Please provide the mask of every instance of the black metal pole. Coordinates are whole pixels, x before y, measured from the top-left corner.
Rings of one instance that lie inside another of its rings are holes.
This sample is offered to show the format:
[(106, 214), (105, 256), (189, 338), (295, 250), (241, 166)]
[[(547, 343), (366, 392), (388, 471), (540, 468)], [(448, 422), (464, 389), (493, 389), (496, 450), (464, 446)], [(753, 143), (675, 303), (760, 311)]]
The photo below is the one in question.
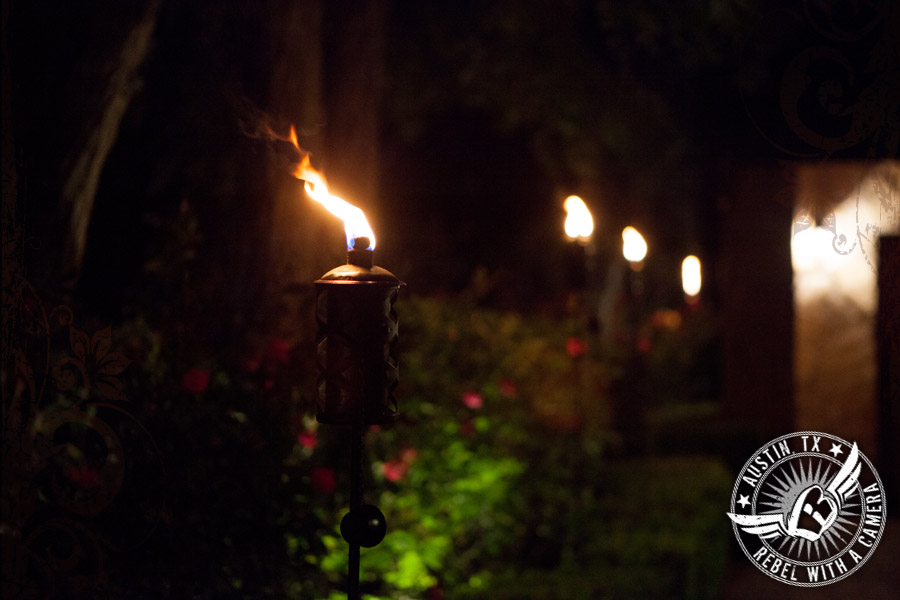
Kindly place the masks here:
[[(362, 504), (362, 478), (363, 424), (360, 416), (352, 426), (351, 455), (350, 510), (351, 514), (359, 511)], [(349, 547), (348, 584), (348, 600), (360, 600), (360, 546), (358, 542), (350, 542)]]

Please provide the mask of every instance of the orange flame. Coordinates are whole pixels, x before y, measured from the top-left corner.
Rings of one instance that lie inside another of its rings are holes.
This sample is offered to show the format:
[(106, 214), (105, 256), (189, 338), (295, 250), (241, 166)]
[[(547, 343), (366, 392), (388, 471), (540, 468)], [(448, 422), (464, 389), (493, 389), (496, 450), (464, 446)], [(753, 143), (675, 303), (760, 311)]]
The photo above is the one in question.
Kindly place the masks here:
[(689, 255), (682, 261), (682, 283), (684, 294), (690, 298), (695, 298), (700, 292), (702, 285), (701, 264), (699, 259), (693, 255)]
[(592, 216), (584, 201), (580, 197), (572, 195), (565, 199), (564, 205), (567, 215), (564, 225), (565, 234), (571, 239), (576, 240), (581, 244), (585, 244), (589, 241), (594, 229), (594, 224)]
[(648, 249), (646, 242), (641, 234), (633, 226), (629, 226), (622, 230), (623, 248), (623, 255), (631, 264), (639, 263), (645, 259)]
[(305, 182), (304, 188), (308, 195), (321, 204), (330, 212), (343, 221), (347, 240), (348, 249), (352, 249), (357, 238), (367, 237), (369, 241), (368, 250), (375, 250), (375, 236), (362, 210), (342, 199), (329, 193), (326, 179), (323, 174), (312, 167), (309, 158), (310, 154), (300, 148), (296, 132), (292, 125), (289, 140), (302, 156), (301, 160), (293, 172), (293, 176)]

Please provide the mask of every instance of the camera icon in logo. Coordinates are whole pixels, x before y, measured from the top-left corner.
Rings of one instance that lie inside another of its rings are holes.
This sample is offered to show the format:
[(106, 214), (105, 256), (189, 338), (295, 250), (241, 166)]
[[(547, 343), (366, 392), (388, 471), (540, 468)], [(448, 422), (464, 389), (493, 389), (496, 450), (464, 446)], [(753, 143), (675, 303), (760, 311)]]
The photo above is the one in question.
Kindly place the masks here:
[(837, 504), (826, 492), (822, 487), (816, 484), (801, 492), (794, 504), (787, 521), (787, 534), (792, 537), (800, 537), (813, 542), (818, 540), (835, 522), (839, 513)]

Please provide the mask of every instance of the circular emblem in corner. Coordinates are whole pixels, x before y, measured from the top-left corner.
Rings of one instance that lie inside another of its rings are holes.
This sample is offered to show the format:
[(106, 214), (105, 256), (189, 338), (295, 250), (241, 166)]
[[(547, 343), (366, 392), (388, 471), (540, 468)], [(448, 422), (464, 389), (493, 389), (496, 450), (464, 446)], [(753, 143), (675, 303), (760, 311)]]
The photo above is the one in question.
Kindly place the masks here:
[(826, 433), (805, 431), (782, 436), (759, 449), (742, 468), (735, 483), (728, 515), (741, 548), (754, 565), (772, 578), (794, 586), (813, 587), (827, 585), (848, 577), (863, 565), (874, 551), (882, 536), (886, 521), (886, 504), (882, 482), (869, 460), (854, 443)]

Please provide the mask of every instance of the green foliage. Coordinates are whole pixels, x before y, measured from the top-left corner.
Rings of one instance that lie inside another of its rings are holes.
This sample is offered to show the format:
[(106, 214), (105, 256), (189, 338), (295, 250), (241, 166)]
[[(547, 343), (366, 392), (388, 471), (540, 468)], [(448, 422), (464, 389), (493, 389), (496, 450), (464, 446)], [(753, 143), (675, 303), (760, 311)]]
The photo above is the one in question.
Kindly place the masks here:
[(489, 593), (464, 595), (459, 597), (523, 598), (540, 599), (671, 598), (704, 599), (718, 597), (727, 554), (727, 524), (721, 517), (721, 505), (729, 495), (730, 479), (725, 469), (716, 461), (696, 458), (672, 458), (613, 462), (596, 482), (581, 482), (585, 489), (592, 488), (589, 501), (582, 500), (568, 516), (579, 525), (566, 550), (566, 556), (556, 568), (524, 569), (498, 564), (490, 578)]
[[(456, 299), (403, 298), (397, 307), (401, 318), (401, 418), (396, 425), (367, 432), (366, 500), (384, 511), (389, 530), (382, 544), (362, 551), (361, 579), (366, 598), (630, 598), (711, 598), (718, 586), (727, 536), (720, 508), (727, 504), (729, 484), (718, 463), (699, 459), (624, 462), (607, 456), (611, 444), (609, 388), (619, 374), (614, 361), (576, 321), (479, 309)], [(195, 597), (333, 599), (343, 597), (348, 558), (338, 527), (349, 503), (347, 430), (316, 423), (311, 398), (315, 384), (311, 361), (313, 343), (302, 335), (295, 344), (276, 338), (228, 355), (170, 352), (172, 331), (157, 331), (139, 319), (123, 329), (127, 346), (137, 358), (129, 387), (152, 399), (144, 420), (158, 439), (162, 456), (191, 459), (172, 460), (164, 487), (176, 501), (168, 510), (171, 533), (145, 545), (146, 569), (155, 576), (152, 594), (167, 586), (197, 590)], [(194, 566), (198, 555), (206, 557), (203, 569), (171, 573), (162, 558)]]
[[(569, 429), (600, 431), (605, 414), (604, 410), (587, 410), (587, 395), (602, 406), (606, 372), (595, 359), (579, 364), (566, 354), (566, 335), (553, 321), (482, 310), (446, 301), (412, 299), (402, 302), (402, 385), (398, 391), (403, 417), (400, 426), (369, 435), (374, 480), (371, 493), (388, 518), (389, 534), (381, 545), (364, 552), (364, 571), (384, 588), (387, 594), (420, 594), (433, 585), (453, 590), (479, 586), (479, 573), (487, 560), (501, 560), (527, 529), (521, 515), (528, 510), (528, 483), (533, 469), (551, 468), (556, 453), (546, 451), (547, 436), (563, 435), (553, 424)], [(346, 568), (345, 547), (338, 547), (322, 564), (338, 576)]]
[(664, 309), (655, 311), (641, 328), (640, 336), (649, 345), (645, 357), (647, 375), (644, 385), (647, 396), (656, 407), (679, 403), (695, 403), (699, 401), (709, 401), (721, 396), (720, 383), (717, 379), (721, 354), (718, 325), (712, 315), (702, 309), (678, 311)]
[[(424, 598), (433, 589), (453, 598), (565, 598), (714, 597), (722, 571), (727, 533), (720, 509), (728, 496), (729, 479), (717, 462), (703, 459), (609, 462), (603, 456), (609, 441), (607, 388), (612, 374), (602, 353), (589, 345), (583, 356), (567, 344), (575, 324), (477, 309), (460, 303), (416, 298), (402, 301), (403, 381), (399, 394), (403, 418), (398, 426), (368, 434), (372, 473), (367, 500), (377, 504), (388, 518), (388, 535), (380, 545), (362, 552), (362, 578), (374, 598)], [(320, 564), (336, 586), (347, 569), (347, 546), (334, 535)], [(335, 530), (343, 507), (331, 516)]]

